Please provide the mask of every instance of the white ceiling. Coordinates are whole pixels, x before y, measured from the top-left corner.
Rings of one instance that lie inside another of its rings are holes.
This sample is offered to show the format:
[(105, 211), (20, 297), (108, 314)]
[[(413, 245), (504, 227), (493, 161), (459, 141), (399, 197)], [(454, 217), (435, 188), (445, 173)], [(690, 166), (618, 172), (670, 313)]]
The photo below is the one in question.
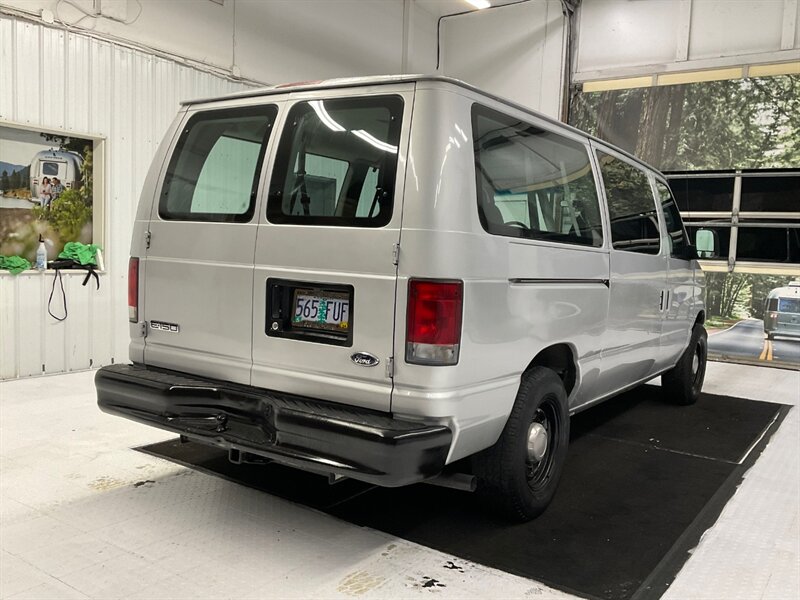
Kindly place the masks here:
[[(414, 0), (416, 5), (434, 16), (439, 17), (475, 10), (478, 10), (466, 0)], [(492, 6), (498, 6), (517, 2), (519, 0), (489, 0)]]

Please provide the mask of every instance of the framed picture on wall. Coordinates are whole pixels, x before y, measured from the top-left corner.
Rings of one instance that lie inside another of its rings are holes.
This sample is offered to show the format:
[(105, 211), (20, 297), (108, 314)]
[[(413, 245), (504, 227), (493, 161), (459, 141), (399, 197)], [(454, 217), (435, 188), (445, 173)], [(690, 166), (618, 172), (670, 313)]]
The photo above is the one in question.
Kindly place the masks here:
[(20, 257), (34, 263), (40, 237), (44, 240), (49, 262), (54, 260), (70, 241), (103, 246), (102, 165), (102, 139), (81, 134), (28, 128), (14, 123), (0, 122), (0, 255), (7, 257)]

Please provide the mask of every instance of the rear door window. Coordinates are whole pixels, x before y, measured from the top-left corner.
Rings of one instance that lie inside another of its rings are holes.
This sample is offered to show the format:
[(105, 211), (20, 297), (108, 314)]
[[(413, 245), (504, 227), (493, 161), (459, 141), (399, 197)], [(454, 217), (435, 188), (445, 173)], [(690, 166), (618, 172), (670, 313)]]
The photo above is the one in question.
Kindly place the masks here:
[(581, 143), (479, 105), (474, 105), (472, 112), (473, 138), (479, 218), (484, 229), (491, 234), (551, 241), (597, 247), (602, 246), (603, 237), (601, 216), (595, 183), (586, 146)]
[(269, 222), (317, 225), (378, 227), (387, 224), (391, 218), (402, 120), (403, 100), (398, 95), (305, 101), (295, 104), (289, 112), (276, 156), (267, 208)]
[(55, 162), (42, 162), (42, 174), (46, 176), (58, 176), (59, 172), (59, 164)]
[(612, 245), (614, 249), (656, 255), (660, 253), (660, 234), (657, 210), (653, 193), (647, 175), (637, 167), (612, 155), (597, 151), (605, 188), (610, 216)]
[(253, 216), (260, 169), (268, 139), (277, 114), (277, 107), (273, 105), (201, 112), (191, 117), (180, 136), (167, 170), (159, 204), (159, 214), (162, 219), (177, 220), (230, 222), (248, 222)]

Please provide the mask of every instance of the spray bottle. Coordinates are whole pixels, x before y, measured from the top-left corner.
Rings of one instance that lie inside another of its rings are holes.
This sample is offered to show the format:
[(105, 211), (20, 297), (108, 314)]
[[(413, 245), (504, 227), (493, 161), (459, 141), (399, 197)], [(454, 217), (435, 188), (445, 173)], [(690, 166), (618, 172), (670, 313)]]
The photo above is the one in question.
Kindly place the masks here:
[(39, 236), (39, 243), (37, 251), (36, 250), (35, 267), (36, 269), (42, 271), (46, 269), (47, 263), (47, 252), (44, 240), (41, 234)]

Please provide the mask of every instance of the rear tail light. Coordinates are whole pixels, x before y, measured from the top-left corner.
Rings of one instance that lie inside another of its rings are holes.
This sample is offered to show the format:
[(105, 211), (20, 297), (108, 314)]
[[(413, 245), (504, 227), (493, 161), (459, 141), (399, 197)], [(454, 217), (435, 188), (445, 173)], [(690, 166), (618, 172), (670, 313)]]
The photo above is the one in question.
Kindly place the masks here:
[(139, 258), (131, 257), (129, 262), (128, 277), (128, 297), (129, 319), (130, 322), (138, 322), (138, 307), (139, 275)]
[(409, 281), (408, 296), (406, 350), (406, 362), (415, 364), (432, 365), (453, 365), (458, 363), (462, 323), (463, 297), (463, 282), (444, 280), (413, 280)]

